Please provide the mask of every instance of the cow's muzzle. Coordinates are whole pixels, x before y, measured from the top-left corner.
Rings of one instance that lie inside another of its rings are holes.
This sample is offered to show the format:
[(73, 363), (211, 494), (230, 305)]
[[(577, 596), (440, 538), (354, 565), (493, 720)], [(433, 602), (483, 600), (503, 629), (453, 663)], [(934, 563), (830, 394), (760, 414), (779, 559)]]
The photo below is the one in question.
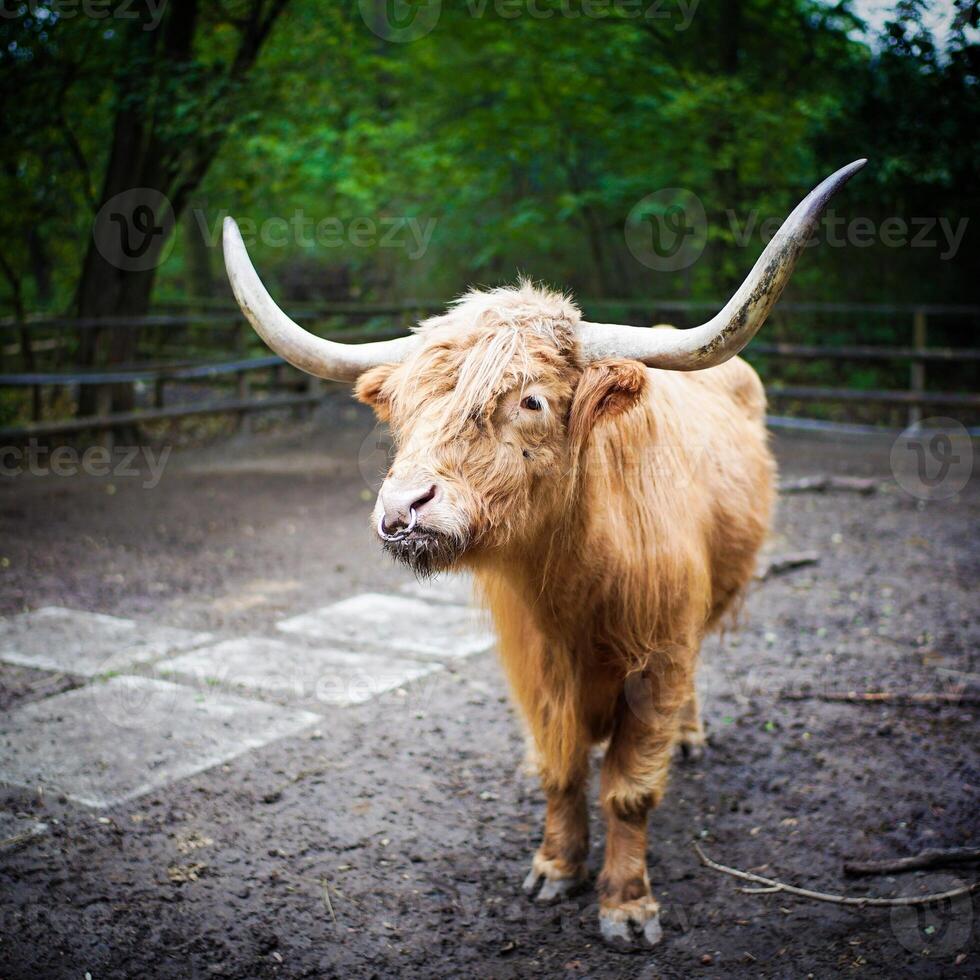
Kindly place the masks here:
[(403, 540), (415, 529), (418, 519), (418, 515), (415, 508), (411, 506), (408, 524), (397, 528), (397, 529), (390, 533), (386, 526), (384, 512), (378, 518), (377, 532), (384, 542), (395, 542)]

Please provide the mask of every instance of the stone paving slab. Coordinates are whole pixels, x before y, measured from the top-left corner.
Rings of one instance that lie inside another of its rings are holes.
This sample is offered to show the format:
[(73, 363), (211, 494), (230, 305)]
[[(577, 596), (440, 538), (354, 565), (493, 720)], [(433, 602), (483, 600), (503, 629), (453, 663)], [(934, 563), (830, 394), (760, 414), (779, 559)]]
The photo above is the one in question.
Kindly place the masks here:
[(0, 660), (23, 666), (90, 676), (127, 669), (135, 665), (213, 640), (212, 634), (184, 630), (152, 623), (144, 623), (103, 614), (48, 606), (0, 621)]
[(482, 615), (473, 609), (454, 605), (429, 603), (417, 598), (365, 593), (317, 610), (281, 621), (277, 625), (278, 629), (328, 643), (363, 645), (377, 651), (394, 651), (444, 660), (460, 658), (489, 649), (495, 641)]
[(29, 817), (20, 816), (7, 812), (0, 812), (0, 850), (19, 845), (44, 834), (47, 829), (47, 824), (39, 822)]
[(322, 719), (319, 715), (222, 693), (204, 692), (152, 678), (123, 675), (29, 704), (0, 719), (0, 782), (53, 794), (62, 793), (76, 802), (99, 808), (125, 802), (184, 777), (192, 775), (279, 738), (296, 734)]
[(162, 673), (191, 678), (197, 684), (215, 685), (220, 688), (241, 688), (263, 694), (277, 695), (334, 705), (347, 705), (360, 703), (438, 670), (441, 665), (402, 658), (326, 648), (316, 648), (259, 636), (232, 639), (197, 649), (158, 664), (156, 669)]

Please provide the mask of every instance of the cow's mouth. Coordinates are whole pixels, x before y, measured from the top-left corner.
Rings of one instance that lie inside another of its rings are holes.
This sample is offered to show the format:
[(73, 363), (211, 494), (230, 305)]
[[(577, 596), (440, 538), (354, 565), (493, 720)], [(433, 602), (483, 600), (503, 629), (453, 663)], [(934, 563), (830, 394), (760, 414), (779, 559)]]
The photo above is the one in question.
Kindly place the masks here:
[(456, 537), (416, 526), (411, 532), (396, 538), (383, 541), (383, 550), (397, 561), (407, 565), (420, 577), (426, 577), (451, 568), (460, 557), (465, 548), (465, 543)]

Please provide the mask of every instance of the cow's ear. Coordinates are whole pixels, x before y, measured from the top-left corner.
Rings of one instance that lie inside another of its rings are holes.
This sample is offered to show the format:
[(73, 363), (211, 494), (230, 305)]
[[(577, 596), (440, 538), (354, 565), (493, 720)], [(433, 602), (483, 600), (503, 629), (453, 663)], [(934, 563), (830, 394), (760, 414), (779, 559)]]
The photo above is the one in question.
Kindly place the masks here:
[(391, 399), (391, 390), (388, 383), (397, 366), (393, 364), (383, 364), (370, 369), (359, 376), (355, 385), (354, 394), (357, 400), (372, 407), (380, 421), (388, 421), (390, 417)]
[(607, 359), (594, 362), (586, 367), (581, 376), (574, 395), (569, 418), (569, 433), (573, 443), (577, 445), (583, 444), (596, 424), (627, 411), (636, 405), (646, 391), (647, 375), (644, 366), (637, 361)]

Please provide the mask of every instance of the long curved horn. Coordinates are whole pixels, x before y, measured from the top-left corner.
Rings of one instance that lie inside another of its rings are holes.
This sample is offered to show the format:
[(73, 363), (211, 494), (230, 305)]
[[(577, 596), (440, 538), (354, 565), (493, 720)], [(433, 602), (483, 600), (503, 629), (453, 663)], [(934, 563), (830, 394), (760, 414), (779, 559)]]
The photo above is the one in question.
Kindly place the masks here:
[(353, 381), (366, 370), (378, 364), (401, 362), (421, 344), (416, 336), (408, 336), (392, 340), (359, 344), (345, 344), (331, 341), (315, 336), (290, 319), (276, 304), (260, 280), (249, 258), (237, 223), (230, 217), (225, 217), (223, 229), (223, 247), (226, 270), (237, 302), (255, 330), (273, 351), (298, 369), (320, 378), (339, 381)]
[(684, 330), (659, 330), (625, 325), (579, 322), (578, 337), (583, 358), (587, 361), (608, 357), (635, 359), (653, 367), (689, 371), (711, 367), (722, 363), (739, 353), (763, 325), (791, 275), (797, 260), (829, 200), (848, 179), (865, 165), (867, 159), (860, 159), (842, 168), (824, 180), (796, 207), (767, 246), (736, 293), (716, 316), (702, 325)]

